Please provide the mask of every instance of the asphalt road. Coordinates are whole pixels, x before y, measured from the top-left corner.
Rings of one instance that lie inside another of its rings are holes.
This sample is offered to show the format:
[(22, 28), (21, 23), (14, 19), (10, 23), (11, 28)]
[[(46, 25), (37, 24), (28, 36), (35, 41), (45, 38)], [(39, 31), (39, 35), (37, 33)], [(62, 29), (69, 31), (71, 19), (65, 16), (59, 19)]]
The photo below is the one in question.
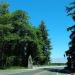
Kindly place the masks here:
[(65, 71), (64, 71), (62, 67), (57, 67), (55, 68), (44, 68), (32, 71), (19, 73), (13, 74), (9, 74), (12, 75), (71, 75)]

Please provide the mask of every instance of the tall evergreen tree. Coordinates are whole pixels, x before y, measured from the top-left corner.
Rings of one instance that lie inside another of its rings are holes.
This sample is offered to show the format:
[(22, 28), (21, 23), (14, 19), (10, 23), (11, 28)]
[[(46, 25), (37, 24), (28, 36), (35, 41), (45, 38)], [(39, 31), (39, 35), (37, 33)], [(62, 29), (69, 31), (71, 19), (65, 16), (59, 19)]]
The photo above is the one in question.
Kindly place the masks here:
[(45, 57), (44, 62), (44, 63), (48, 64), (50, 61), (50, 55), (52, 46), (51, 48), (51, 42), (49, 38), (48, 37), (48, 32), (45, 25), (44, 21), (41, 21), (41, 25), (40, 23), (39, 28), (41, 32), (41, 36), (42, 40), (44, 43), (42, 46), (42, 49)]
[[(75, 72), (75, 25), (72, 26), (66, 29), (69, 31), (71, 31), (70, 39), (71, 39), (70, 43), (69, 44), (69, 50), (66, 51), (67, 61), (68, 59), (67, 64), (67, 68), (73, 72)], [(68, 15), (70, 15), (75, 22), (75, 2), (72, 2), (69, 7), (66, 8), (68, 13)]]

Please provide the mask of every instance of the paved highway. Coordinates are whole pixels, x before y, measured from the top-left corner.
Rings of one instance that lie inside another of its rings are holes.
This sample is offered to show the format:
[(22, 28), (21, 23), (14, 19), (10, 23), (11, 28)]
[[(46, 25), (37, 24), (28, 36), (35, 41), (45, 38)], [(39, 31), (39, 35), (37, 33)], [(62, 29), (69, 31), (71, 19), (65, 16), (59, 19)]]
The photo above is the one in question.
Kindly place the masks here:
[(8, 74), (11, 75), (70, 75), (70, 74), (64, 71), (62, 67), (57, 67), (55, 68), (44, 68), (32, 71), (24, 72), (13, 74)]

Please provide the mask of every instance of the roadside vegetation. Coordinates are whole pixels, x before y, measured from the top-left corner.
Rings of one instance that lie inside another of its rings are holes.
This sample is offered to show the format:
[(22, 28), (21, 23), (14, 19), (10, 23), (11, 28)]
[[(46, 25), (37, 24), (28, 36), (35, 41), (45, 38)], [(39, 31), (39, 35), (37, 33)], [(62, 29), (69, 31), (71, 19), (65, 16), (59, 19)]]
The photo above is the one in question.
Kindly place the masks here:
[[(67, 28), (67, 31), (71, 31), (70, 38), (71, 39), (69, 43), (69, 48), (66, 52), (67, 60), (67, 68), (66, 66), (67, 69), (73, 71), (71, 72), (75, 72), (75, 25), (71, 25), (71, 26)], [(66, 6), (66, 8), (68, 15), (72, 17), (72, 18), (75, 23), (75, 1), (71, 3), (70, 4), (67, 8)]]
[(65, 63), (52, 63), (49, 65), (54, 66), (63, 66), (67, 64)]
[(0, 2), (0, 68), (5, 68), (13, 66), (17, 66), (26, 67), (28, 66), (28, 59), (30, 55), (31, 55), (33, 62), (34, 65), (38, 64), (40, 65), (49, 64), (50, 62), (51, 49), (52, 49), (51, 45), (51, 41), (48, 37), (48, 32), (45, 25), (44, 21), (41, 21), (38, 26), (39, 27), (34, 27), (29, 20), (29, 17), (26, 11), (22, 10), (15, 10), (14, 12), (10, 12), (9, 9), (9, 4), (5, 3), (3, 3), (1, 4)]

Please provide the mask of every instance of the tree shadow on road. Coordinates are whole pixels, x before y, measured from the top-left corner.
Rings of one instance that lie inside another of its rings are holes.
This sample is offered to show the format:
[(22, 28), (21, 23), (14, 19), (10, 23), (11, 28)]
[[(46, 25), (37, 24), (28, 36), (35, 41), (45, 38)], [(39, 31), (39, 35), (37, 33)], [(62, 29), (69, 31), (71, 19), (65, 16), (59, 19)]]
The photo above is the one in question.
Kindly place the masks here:
[(70, 71), (66, 70), (67, 69), (63, 69), (53, 68), (45, 68), (43, 69), (51, 72), (56, 72), (66, 74), (70, 74)]

